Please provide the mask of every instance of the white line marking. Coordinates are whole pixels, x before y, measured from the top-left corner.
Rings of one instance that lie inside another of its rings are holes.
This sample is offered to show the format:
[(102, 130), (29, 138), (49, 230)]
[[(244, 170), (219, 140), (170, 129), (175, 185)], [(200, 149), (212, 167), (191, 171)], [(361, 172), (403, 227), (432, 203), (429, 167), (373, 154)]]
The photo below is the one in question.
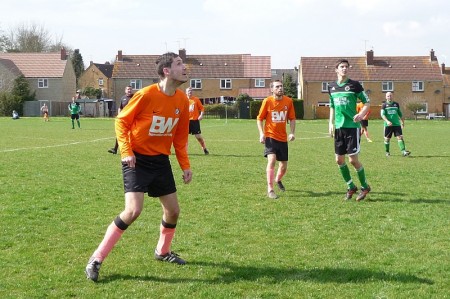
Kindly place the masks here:
[(53, 145), (47, 146), (34, 147), (22, 148), (8, 149), (4, 150), (0, 150), (0, 153), (11, 152), (26, 150), (32, 150), (41, 149), (52, 148), (61, 147), (79, 144), (96, 142), (114, 138), (115, 137), (107, 137), (109, 138), (104, 138), (87, 141), (77, 142), (68, 143), (64, 144)]

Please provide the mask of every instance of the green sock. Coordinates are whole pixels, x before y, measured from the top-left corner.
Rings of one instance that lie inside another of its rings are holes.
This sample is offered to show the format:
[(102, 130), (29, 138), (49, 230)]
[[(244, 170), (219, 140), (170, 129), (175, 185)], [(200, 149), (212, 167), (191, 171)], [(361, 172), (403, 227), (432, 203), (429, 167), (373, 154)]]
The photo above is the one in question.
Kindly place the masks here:
[(78, 127), (80, 128), (80, 122), (81, 121), (77, 120)]
[(74, 120), (72, 120), (72, 127), (74, 130)]
[(339, 165), (339, 169), (341, 173), (342, 176), (347, 184), (349, 189), (352, 189), (356, 187), (352, 180), (348, 166), (344, 163), (343, 165)]
[(403, 152), (405, 149), (405, 145), (404, 140), (398, 140), (398, 145), (401, 151)]
[(390, 143), (385, 141), (384, 146), (385, 146), (385, 150), (386, 152), (390, 152)]
[(367, 188), (368, 186), (366, 179), (364, 167), (362, 165), (361, 168), (357, 170), (356, 169), (358, 177), (360, 182), (361, 182), (361, 185), (363, 188)]

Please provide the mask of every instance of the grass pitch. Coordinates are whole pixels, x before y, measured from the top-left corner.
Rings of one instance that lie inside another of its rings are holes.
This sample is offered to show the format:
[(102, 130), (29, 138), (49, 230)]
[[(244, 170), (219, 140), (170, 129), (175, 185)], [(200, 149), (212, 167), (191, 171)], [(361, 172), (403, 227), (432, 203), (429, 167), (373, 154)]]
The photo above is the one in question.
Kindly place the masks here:
[[(371, 120), (369, 126), (373, 143), (362, 142), (361, 160), (364, 165), (372, 191), (364, 202), (342, 201), (346, 188), (334, 161), (333, 142), (327, 135), (327, 120), (297, 121), (297, 140), (289, 144), (290, 157), (288, 173), (283, 180), (287, 190), (277, 201), (266, 198), (265, 166), (255, 120), (203, 120), (202, 129), (210, 155), (205, 156), (194, 137), (190, 136), (190, 156), (194, 178), (192, 184), (182, 185), (180, 170), (175, 158), (171, 156), (182, 211), (172, 248), (189, 262), (184, 267), (153, 261), (153, 251), (158, 238), (161, 209), (156, 199), (147, 198), (142, 216), (127, 230), (102, 267), (98, 284), (87, 281), (83, 272), (88, 259), (101, 240), (106, 228), (124, 206), (120, 157), (106, 152), (114, 144), (113, 119), (81, 119), (82, 129), (72, 129), (69, 118), (53, 118), (46, 124), (39, 118), (24, 118), (14, 121), (9, 118), (0, 118), (0, 215), (1, 219), (0, 250), (0, 298), (448, 298), (450, 293), (449, 219), (450, 121), (407, 121), (404, 133), (407, 148), (413, 152), (409, 158), (402, 157), (394, 138), (391, 144), (391, 158), (385, 158), (381, 121)], [(356, 173), (351, 169), (352, 178), (357, 181)]]

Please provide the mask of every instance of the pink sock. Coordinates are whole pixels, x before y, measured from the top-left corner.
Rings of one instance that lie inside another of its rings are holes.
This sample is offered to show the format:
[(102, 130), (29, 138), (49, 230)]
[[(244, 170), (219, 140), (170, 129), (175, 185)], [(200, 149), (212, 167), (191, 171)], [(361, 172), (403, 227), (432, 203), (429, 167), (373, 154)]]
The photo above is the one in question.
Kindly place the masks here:
[(157, 246), (157, 251), (159, 255), (163, 255), (168, 253), (170, 251), (170, 247), (175, 233), (175, 228), (168, 228), (164, 227), (161, 223), (160, 228), (160, 237)]
[(115, 245), (120, 239), (124, 231), (124, 230), (119, 229), (113, 221), (108, 227), (106, 232), (104, 238), (93, 255), (96, 259), (97, 260), (101, 262), (105, 259), (112, 250)]

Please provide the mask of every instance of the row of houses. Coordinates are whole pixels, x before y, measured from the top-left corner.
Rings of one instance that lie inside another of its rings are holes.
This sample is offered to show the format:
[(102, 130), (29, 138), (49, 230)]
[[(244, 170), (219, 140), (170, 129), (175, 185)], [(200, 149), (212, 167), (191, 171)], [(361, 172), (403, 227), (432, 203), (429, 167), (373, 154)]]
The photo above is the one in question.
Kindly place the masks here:
[[(320, 107), (328, 107), (327, 84), (336, 79), (335, 64), (340, 57), (301, 57), (297, 68), (280, 70), (271, 69), (271, 56), (254, 56), (248, 54), (200, 55), (188, 55), (185, 49), (180, 49), (179, 54), (187, 66), (190, 79), (180, 88), (192, 87), (197, 95), (205, 104), (218, 103), (224, 100), (233, 100), (241, 94), (247, 94), (254, 99), (262, 99), (270, 95), (270, 82), (275, 79), (282, 79), (285, 74), (290, 74), (298, 84), (298, 98), (304, 99), (305, 119), (328, 117), (320, 114)], [(380, 106), (385, 98), (385, 93), (389, 91), (395, 92), (396, 98), (404, 105), (409, 102), (421, 102), (423, 106), (421, 113), (450, 116), (450, 69), (439, 63), (433, 49), (427, 56), (375, 56), (374, 51), (370, 50), (360, 57), (346, 57), (350, 62), (350, 77), (361, 82), (370, 98), (372, 106)], [(0, 90), (8, 90), (15, 77), (22, 74), (29, 80), (32, 91), (36, 91), (36, 100), (69, 102), (77, 87), (74, 71), (65, 50), (61, 49), (60, 53), (0, 53)], [(159, 55), (126, 55), (119, 49), (113, 63), (100, 64), (91, 62), (78, 81), (78, 88), (90, 87), (102, 90), (102, 97), (114, 100), (110, 114), (114, 115), (114, 108), (123, 94), (125, 87), (130, 85), (136, 90), (159, 80), (154, 66)]]

